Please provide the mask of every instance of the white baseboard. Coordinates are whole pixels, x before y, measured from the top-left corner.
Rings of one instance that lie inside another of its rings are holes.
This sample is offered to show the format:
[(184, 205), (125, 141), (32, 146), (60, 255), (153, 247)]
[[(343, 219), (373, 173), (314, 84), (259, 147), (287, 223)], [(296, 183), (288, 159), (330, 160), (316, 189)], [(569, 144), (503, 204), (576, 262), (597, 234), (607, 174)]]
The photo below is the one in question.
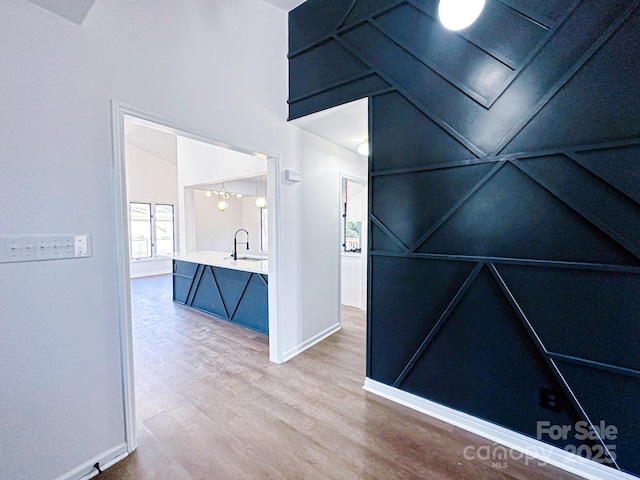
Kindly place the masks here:
[(312, 346), (328, 337), (334, 333), (341, 329), (340, 323), (336, 323), (336, 324), (328, 328), (314, 336), (306, 341), (284, 353), (282, 363), (287, 361), (301, 353)]
[(131, 272), (130, 279), (139, 278), (153, 276), (160, 275), (171, 274), (173, 270), (169, 269), (168, 269), (163, 270), (150, 272), (132, 273)]
[(523, 453), (540, 461), (590, 480), (638, 480), (638, 477), (614, 469), (571, 453), (562, 449), (473, 416), (453, 409), (367, 378), (362, 389), (418, 411), (478, 435), (520, 453)]
[(88, 480), (96, 476), (99, 472), (93, 467), (98, 462), (102, 471), (103, 471), (123, 459), (128, 456), (126, 443), (121, 444), (112, 448), (93, 458), (72, 470), (60, 476), (55, 480)]

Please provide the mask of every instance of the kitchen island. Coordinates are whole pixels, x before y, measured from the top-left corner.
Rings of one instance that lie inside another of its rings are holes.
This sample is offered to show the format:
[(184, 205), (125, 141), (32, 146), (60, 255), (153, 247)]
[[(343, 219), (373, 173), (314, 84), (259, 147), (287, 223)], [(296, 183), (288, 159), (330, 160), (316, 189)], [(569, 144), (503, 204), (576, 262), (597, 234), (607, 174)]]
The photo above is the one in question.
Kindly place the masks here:
[(173, 301), (250, 329), (268, 336), (268, 259), (243, 254), (235, 261), (229, 253), (210, 251), (198, 251), (186, 253), (176, 253), (173, 257)]

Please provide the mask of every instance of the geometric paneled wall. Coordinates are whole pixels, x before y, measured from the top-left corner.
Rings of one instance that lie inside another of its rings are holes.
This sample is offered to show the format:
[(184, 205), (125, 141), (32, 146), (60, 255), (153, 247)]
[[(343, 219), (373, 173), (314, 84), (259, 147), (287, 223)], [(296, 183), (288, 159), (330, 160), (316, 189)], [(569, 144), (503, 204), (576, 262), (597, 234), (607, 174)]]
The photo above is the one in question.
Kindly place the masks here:
[(370, 222), (367, 375), (371, 378), (536, 438), (540, 420), (556, 425), (613, 425), (619, 430), (616, 439), (595, 437), (592, 442), (544, 437), (540, 440), (571, 450), (585, 444), (580, 454), (640, 476), (640, 113), (640, 13), (638, 1), (488, 0), (479, 21), (457, 34), (443, 29), (436, 18), (437, 0), (308, 0), (289, 15), (290, 119), (360, 98), (370, 97)]

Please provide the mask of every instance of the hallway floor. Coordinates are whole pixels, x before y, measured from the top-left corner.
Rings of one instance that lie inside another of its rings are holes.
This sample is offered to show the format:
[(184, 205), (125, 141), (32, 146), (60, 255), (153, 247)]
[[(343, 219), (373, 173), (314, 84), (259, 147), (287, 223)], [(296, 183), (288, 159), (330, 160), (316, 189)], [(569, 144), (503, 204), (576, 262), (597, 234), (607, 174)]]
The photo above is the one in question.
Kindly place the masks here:
[(498, 468), (489, 461), (467, 460), (463, 454), (465, 447), (493, 446), (492, 442), (366, 392), (362, 388), (365, 375), (365, 316), (360, 310), (343, 307), (342, 330), (282, 366), (268, 362), (268, 338), (171, 302), (171, 275), (132, 280), (138, 435), (138, 449), (130, 456), (103, 473), (99, 478), (113, 480), (337, 479), (543, 479), (566, 480), (580, 478), (550, 466), (541, 466), (533, 459), (508, 460)]

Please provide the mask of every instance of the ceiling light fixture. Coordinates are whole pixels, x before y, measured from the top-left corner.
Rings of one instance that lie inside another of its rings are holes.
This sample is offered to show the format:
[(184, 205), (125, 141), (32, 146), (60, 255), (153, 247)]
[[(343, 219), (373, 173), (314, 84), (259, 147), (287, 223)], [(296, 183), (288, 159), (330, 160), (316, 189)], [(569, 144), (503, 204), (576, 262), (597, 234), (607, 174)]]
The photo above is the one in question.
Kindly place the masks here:
[(222, 211), (227, 210), (229, 206), (228, 201), (229, 197), (234, 196), (239, 199), (243, 197), (243, 193), (238, 193), (228, 192), (223, 182), (220, 190), (205, 190), (205, 196), (209, 198), (213, 195), (218, 195), (218, 209)]
[[(266, 207), (266, 185), (262, 180), (262, 176), (260, 176), (260, 180), (256, 186), (256, 198), (255, 202), (256, 206), (260, 209), (262, 209)], [(259, 191), (262, 184), (262, 195), (259, 195)]]
[(359, 144), (357, 148), (357, 152), (361, 155), (365, 156), (369, 156), (370, 151), (369, 146), (368, 139), (365, 139), (363, 143)]
[(457, 31), (466, 28), (475, 22), (480, 15), (485, 5), (485, 0), (440, 0), (438, 8), (438, 16), (440, 21), (444, 27), (450, 30)]
[(229, 198), (229, 194), (226, 189), (223, 181), (222, 188), (217, 192), (218, 194), (218, 204), (217, 206), (220, 211), (225, 211), (227, 210), (229, 205), (228, 204), (227, 199)]

